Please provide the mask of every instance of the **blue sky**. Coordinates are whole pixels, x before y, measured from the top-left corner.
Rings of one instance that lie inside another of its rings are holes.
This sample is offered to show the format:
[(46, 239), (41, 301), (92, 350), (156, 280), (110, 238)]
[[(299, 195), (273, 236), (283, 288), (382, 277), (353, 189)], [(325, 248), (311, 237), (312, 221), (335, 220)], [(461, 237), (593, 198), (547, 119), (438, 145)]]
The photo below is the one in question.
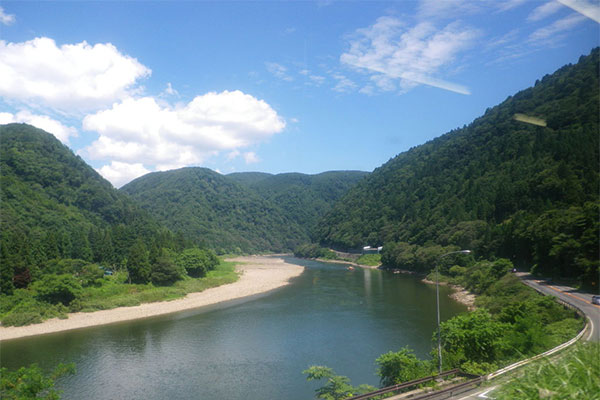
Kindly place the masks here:
[(370, 171), (401, 152), (469, 123), (489, 108), (567, 63), (574, 63), (599, 43), (600, 6), (589, 0), (536, 1), (532, 0), (425, 0), (417, 1), (306, 1), (224, 2), (190, 1), (27, 2), (0, 1), (0, 123), (27, 122), (52, 132), (117, 187), (146, 172), (198, 165), (225, 173), (245, 171), (318, 173), (323, 171), (352, 169)]

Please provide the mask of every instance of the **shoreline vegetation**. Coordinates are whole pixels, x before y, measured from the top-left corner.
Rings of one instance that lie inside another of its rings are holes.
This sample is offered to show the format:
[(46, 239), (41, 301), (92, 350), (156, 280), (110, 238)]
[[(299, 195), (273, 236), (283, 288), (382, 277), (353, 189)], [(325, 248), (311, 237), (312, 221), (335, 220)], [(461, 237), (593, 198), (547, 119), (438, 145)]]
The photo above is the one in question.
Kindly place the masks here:
[[(348, 265), (354, 267), (369, 269), (385, 269), (394, 273), (398, 273), (410, 275), (419, 275), (423, 277), (422, 282), (428, 284), (435, 284), (435, 281), (431, 280), (428, 275), (411, 270), (385, 267), (381, 262), (381, 254), (365, 254), (361, 255), (341, 252), (326, 248), (322, 248), (316, 244), (299, 246), (294, 252), (295, 257), (308, 259), (326, 263), (330, 263)], [(449, 286), (453, 291), (448, 297), (466, 306), (470, 312), (476, 309), (475, 302), (477, 296), (462, 285), (449, 283), (441, 280), (440, 285)]]
[(291, 279), (298, 276), (303, 272), (304, 268), (300, 266), (287, 263), (281, 258), (264, 256), (246, 256), (226, 259), (230, 262), (235, 262), (239, 279), (234, 282), (206, 289), (200, 292), (190, 293), (183, 298), (167, 301), (152, 302), (129, 307), (121, 307), (91, 312), (80, 312), (69, 314), (67, 319), (53, 318), (37, 324), (15, 327), (0, 327), (0, 341), (78, 329), (152, 317), (190, 310), (265, 293), (288, 285)]

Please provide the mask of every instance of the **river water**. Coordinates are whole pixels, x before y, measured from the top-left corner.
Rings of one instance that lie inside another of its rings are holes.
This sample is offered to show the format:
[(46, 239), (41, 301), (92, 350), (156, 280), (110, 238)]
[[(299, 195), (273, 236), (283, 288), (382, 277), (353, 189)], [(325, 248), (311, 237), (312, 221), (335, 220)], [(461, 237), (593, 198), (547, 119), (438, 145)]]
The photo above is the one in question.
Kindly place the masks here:
[[(179, 313), (151, 319), (2, 342), (0, 357), (2, 366), (14, 368), (34, 362), (48, 370), (60, 362), (75, 362), (77, 374), (62, 379), (58, 385), (65, 399), (220, 399), (312, 399), (319, 384), (306, 381), (302, 371), (312, 365), (325, 365), (350, 378), (354, 385), (365, 383), (378, 386), (375, 359), (383, 353), (410, 346), (419, 357), (427, 357), (432, 346), (431, 338), (436, 328), (435, 301), (435, 287), (423, 284), (416, 277), (369, 269), (346, 270), (344, 266), (290, 258), (286, 261), (306, 266), (304, 273), (289, 286), (253, 300)], [(442, 320), (465, 311), (466, 307), (448, 298), (449, 288), (440, 287)]]

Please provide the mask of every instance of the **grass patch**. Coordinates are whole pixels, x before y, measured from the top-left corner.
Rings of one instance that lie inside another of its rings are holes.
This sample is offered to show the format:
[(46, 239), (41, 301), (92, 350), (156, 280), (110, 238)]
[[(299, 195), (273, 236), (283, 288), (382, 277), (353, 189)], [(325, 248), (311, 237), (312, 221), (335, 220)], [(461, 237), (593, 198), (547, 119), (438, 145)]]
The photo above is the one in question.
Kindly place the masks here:
[(357, 264), (371, 266), (377, 266), (381, 265), (381, 255), (379, 254), (362, 254), (356, 261)]
[(237, 281), (239, 277), (235, 270), (237, 263), (220, 260), (220, 264), (213, 270), (209, 271), (205, 277), (199, 278), (187, 277), (170, 286), (155, 286), (151, 283), (145, 284), (126, 284), (126, 273), (117, 273), (113, 276), (107, 276), (100, 280), (97, 285), (84, 288), (82, 294), (67, 307), (60, 305), (52, 305), (35, 299), (32, 290), (18, 289), (13, 296), (0, 296), (0, 317), (4, 326), (19, 326), (42, 322), (43, 320), (55, 317), (65, 318), (68, 312), (90, 312), (128, 306), (134, 306), (146, 303), (174, 300), (183, 297), (189, 293), (197, 292)]
[(524, 370), (522, 375), (506, 384), (493, 394), (496, 399), (536, 399), (540, 398), (557, 399), (600, 399), (600, 343), (579, 343), (560, 358), (552, 360), (543, 360), (533, 363)]

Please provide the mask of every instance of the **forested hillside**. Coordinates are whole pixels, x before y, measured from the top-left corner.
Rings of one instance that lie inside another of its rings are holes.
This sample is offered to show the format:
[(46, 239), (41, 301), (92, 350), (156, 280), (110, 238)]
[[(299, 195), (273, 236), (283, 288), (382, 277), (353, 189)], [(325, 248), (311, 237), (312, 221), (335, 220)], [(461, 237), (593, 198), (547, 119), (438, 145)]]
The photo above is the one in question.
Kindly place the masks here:
[(353, 186), (369, 174), (361, 171), (329, 171), (313, 175), (297, 173), (285, 173), (273, 175), (251, 172), (229, 174), (228, 177), (253, 190), (261, 197), (273, 203), (284, 211), (285, 215), (298, 224), (307, 234), (312, 235), (317, 222), (322, 217), (332, 208), (336, 201), (340, 198)]
[(47, 260), (76, 259), (112, 264), (120, 264), (137, 238), (146, 240), (169, 233), (126, 196), (116, 190), (93, 169), (50, 134), (26, 124), (0, 125), (1, 150), (0, 154), (1, 210), (2, 230), (1, 234), (2, 288), (4, 293), (11, 292), (13, 284), (17, 287), (24, 287), (48, 271)]
[(271, 202), (262, 198), (252, 190), (239, 185), (235, 181), (208, 169), (192, 167), (169, 171), (151, 173), (137, 179), (122, 187), (121, 190), (129, 194), (143, 207), (172, 230), (182, 232), (186, 237), (201, 240), (207, 245), (221, 252), (241, 252), (282, 251), (294, 248), (297, 244), (308, 240), (308, 236), (302, 228)]
[[(206, 249), (192, 248), (193, 244), (162, 226), (125, 194), (120, 192), (51, 134), (25, 124), (0, 125), (0, 219), (1, 223), (0, 260), (1, 269), (0, 316), (3, 325), (24, 325), (73, 311), (102, 309), (185, 295), (189, 292), (235, 279), (233, 268), (201, 282), (195, 278), (204, 277), (219, 264), (216, 254)], [(184, 278), (186, 283), (160, 291), (153, 286), (170, 286)]]
[[(534, 86), (506, 99), (470, 124), (399, 155), (382, 166), (348, 192), (319, 224), (318, 239), (321, 243), (344, 248), (354, 248), (364, 245), (384, 245), (383, 261), (388, 265), (424, 270), (431, 268), (435, 259), (445, 250), (441, 245), (472, 249), (478, 257), (506, 257), (523, 266), (533, 266), (539, 272), (578, 278), (596, 285), (598, 280), (599, 184), (599, 52), (597, 47), (587, 56), (582, 56), (576, 65), (568, 65), (536, 82)], [(529, 124), (514, 119), (517, 113), (546, 120), (547, 126)]]

